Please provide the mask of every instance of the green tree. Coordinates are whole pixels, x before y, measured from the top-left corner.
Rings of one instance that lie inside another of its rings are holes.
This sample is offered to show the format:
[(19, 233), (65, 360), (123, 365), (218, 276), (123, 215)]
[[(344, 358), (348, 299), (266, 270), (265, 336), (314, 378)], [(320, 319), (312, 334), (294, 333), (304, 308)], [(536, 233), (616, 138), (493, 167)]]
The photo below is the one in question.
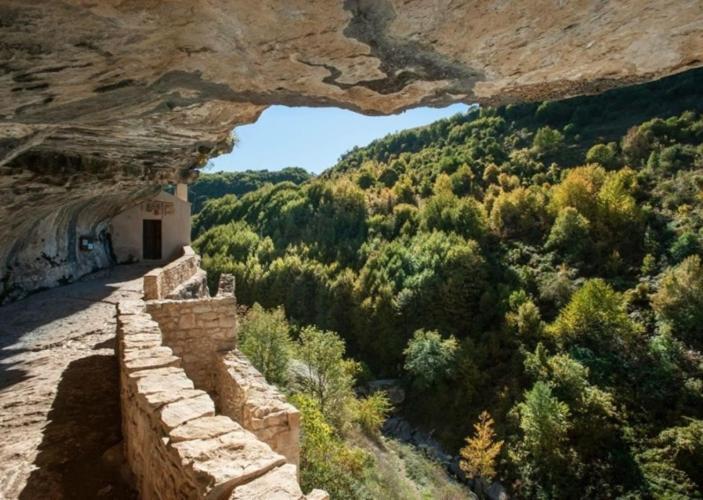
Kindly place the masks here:
[(450, 177), (453, 193), (458, 196), (465, 196), (470, 194), (473, 188), (474, 175), (470, 168), (466, 164), (462, 164)]
[(534, 340), (541, 337), (544, 329), (544, 323), (542, 320), (540, 310), (533, 301), (528, 299), (517, 306), (514, 311), (511, 311), (506, 314), (506, 320), (509, 326), (513, 327), (518, 334), (526, 340)]
[(595, 220), (598, 215), (598, 200), (597, 195), (605, 181), (606, 171), (600, 166), (589, 165), (568, 170), (563, 180), (552, 189), (551, 202), (550, 206), (557, 215), (563, 208), (572, 207), (590, 221)]
[(700, 350), (703, 346), (702, 326), (703, 322), (703, 269), (699, 255), (694, 255), (684, 259), (681, 263), (665, 272), (660, 282), (658, 291), (651, 298), (652, 307), (662, 320), (672, 325), (674, 333), (688, 344)]
[(451, 371), (453, 362), (459, 345), (453, 336), (443, 340), (439, 332), (433, 331), (417, 330), (404, 351), (405, 361), (404, 368), (412, 375), (417, 386), (424, 389), (429, 387), (448, 375)]
[(311, 326), (301, 329), (298, 351), (298, 357), (304, 364), (305, 372), (299, 383), (301, 392), (308, 394), (316, 401), (323, 414), (333, 422), (338, 429), (343, 429), (348, 426), (352, 418), (354, 396), (353, 389), (355, 377), (359, 370), (359, 365), (355, 361), (344, 359), (345, 347), (344, 341), (333, 332), (320, 330)]
[(635, 339), (639, 332), (639, 327), (628, 317), (624, 297), (601, 279), (590, 279), (577, 291), (573, 295), (570, 301), (560, 312), (558, 316), (552, 324), (548, 326), (547, 331), (552, 335), (563, 345), (581, 345), (601, 352), (611, 350), (615, 351), (623, 349)]
[(494, 200), (490, 215), (491, 224), (494, 230), (503, 237), (519, 237), (531, 240), (539, 239), (548, 226), (547, 201), (546, 194), (538, 187), (524, 188), (520, 187), (507, 192), (503, 192)]
[(288, 365), (293, 349), (293, 342), (290, 337), (288, 324), (283, 309), (279, 307), (270, 311), (265, 310), (257, 303), (249, 310), (243, 320), (239, 330), (239, 346), (242, 351), (271, 384), (286, 384)]
[(450, 191), (448, 192), (441, 192), (430, 198), (423, 207), (421, 214), (424, 228), (429, 231), (436, 230), (448, 232), (454, 232), (465, 237), (475, 239), (481, 239), (486, 232), (487, 224), (487, 216), (484, 208), (475, 198), (459, 198)]
[(564, 140), (564, 136), (559, 131), (546, 126), (539, 129), (535, 134), (533, 141), (533, 149), (538, 153), (544, 155), (550, 155), (559, 151), (563, 144)]
[(669, 252), (675, 263), (676, 262), (680, 262), (687, 257), (699, 253), (701, 249), (701, 244), (700, 239), (697, 235), (690, 231), (686, 231), (679, 235), (671, 246)]
[(568, 262), (577, 262), (587, 258), (592, 249), (592, 243), (590, 233), (590, 222), (584, 217), (573, 207), (566, 207), (561, 209), (552, 227), (545, 245), (546, 249), (557, 250)]
[(538, 463), (549, 464), (561, 457), (564, 445), (567, 439), (567, 435), (570, 425), (569, 419), (570, 411), (566, 403), (560, 401), (553, 396), (551, 386), (538, 380), (525, 395), (524, 401), (517, 406), (520, 417), (519, 426), (523, 433), (523, 443), (526, 449)]

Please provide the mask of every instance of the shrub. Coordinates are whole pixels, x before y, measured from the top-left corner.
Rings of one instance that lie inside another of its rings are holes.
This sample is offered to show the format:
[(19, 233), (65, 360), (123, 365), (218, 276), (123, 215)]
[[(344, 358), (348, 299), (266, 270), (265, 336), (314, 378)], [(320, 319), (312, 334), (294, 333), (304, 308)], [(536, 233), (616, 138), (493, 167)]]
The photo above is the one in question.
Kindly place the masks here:
[(359, 448), (347, 445), (335, 435), (333, 428), (326, 420), (317, 402), (308, 395), (298, 394), (291, 397), (291, 403), (299, 409), (302, 415), (301, 440), (300, 478), (302, 490), (308, 491), (317, 488), (325, 489), (332, 498), (356, 498), (363, 497), (363, 482), (373, 464), (373, 458)]
[(378, 391), (365, 398), (359, 399), (356, 406), (356, 419), (365, 433), (370, 437), (377, 438), (380, 434), (381, 427), (392, 410), (392, 405), (386, 393), (382, 391)]
[(618, 158), (617, 147), (615, 143), (609, 143), (608, 145), (602, 144), (596, 144), (589, 149), (586, 155), (586, 162), (598, 164), (608, 169), (616, 167), (618, 163)]

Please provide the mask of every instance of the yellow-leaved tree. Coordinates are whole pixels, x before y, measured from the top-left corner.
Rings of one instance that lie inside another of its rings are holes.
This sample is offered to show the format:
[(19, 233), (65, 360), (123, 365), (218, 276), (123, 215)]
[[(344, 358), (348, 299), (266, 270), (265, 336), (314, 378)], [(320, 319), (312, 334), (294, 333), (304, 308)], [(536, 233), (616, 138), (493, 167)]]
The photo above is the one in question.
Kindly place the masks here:
[(475, 431), (473, 436), (466, 438), (467, 445), (460, 450), (461, 458), (460, 467), (469, 477), (473, 478), (477, 476), (487, 479), (492, 479), (495, 475), (495, 465), (496, 459), (503, 445), (503, 441), (495, 441), (495, 434), (493, 429), (494, 423), (493, 419), (487, 411), (483, 411), (479, 416), (479, 420), (474, 426)]

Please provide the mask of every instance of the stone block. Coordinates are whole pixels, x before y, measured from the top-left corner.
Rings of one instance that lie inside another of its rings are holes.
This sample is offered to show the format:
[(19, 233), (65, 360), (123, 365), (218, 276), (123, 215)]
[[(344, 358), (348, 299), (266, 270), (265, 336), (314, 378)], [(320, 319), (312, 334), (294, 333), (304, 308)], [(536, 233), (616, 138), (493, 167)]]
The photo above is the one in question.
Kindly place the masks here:
[[(152, 373), (162, 369), (158, 368), (153, 370), (147, 370), (130, 374), (131, 377), (138, 378), (136, 382), (137, 391), (142, 394), (146, 394), (158, 392), (163, 392), (170, 389), (194, 389), (193, 383), (185, 374), (182, 370), (178, 369), (178, 373)], [(177, 370), (174, 368), (166, 368), (169, 369)]]
[(163, 426), (168, 431), (190, 420), (201, 417), (212, 416), (216, 413), (213, 401), (207, 394), (204, 393), (195, 397), (180, 400), (164, 405), (160, 410), (160, 419)]
[(195, 324), (195, 318), (193, 314), (191, 313), (185, 313), (180, 316), (180, 317), (178, 321), (178, 328), (191, 328), (196, 325)]
[(201, 439), (209, 439), (231, 432), (241, 430), (241, 426), (226, 416), (213, 416), (209, 417), (204, 417), (191, 420), (175, 428), (170, 432), (171, 442), (175, 443), (188, 440)]
[(183, 462), (189, 462), (203, 490), (208, 492), (208, 498), (226, 498), (236, 486), (246, 483), (265, 474), (272, 469), (285, 464), (285, 458), (273, 452), (270, 447), (255, 438), (252, 434), (240, 430), (218, 436), (212, 439), (184, 441), (172, 445), (179, 453)]
[(139, 370), (147, 368), (168, 367), (180, 367), (181, 363), (180, 358), (171, 354), (166, 355), (162, 355), (139, 357), (129, 361), (125, 361), (125, 367), (129, 370)]
[(310, 493), (305, 496), (305, 500), (330, 500), (330, 496), (329, 495), (326, 491), (318, 489), (313, 489)]
[(295, 465), (287, 464), (276, 468), (257, 478), (243, 485), (236, 487), (229, 500), (279, 500), (302, 499), (303, 495), (297, 480), (297, 471)]
[(125, 352), (123, 356), (123, 361), (128, 362), (141, 358), (164, 356), (172, 355), (172, 350), (167, 347), (163, 347), (162, 345), (153, 346), (145, 347), (137, 349), (133, 349), (128, 352)]
[(181, 400), (200, 396), (206, 394), (204, 391), (196, 389), (185, 389), (169, 388), (163, 391), (147, 394), (138, 394), (137, 397), (143, 401), (148, 407), (148, 411), (157, 410), (166, 404)]

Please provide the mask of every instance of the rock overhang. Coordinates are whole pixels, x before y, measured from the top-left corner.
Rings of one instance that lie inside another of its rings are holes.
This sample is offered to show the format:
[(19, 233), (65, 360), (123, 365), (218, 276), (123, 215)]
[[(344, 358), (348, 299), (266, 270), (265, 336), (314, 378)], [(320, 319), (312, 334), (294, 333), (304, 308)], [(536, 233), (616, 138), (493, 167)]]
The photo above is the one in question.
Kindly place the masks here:
[(612, 87), (645, 81), (703, 65), (703, 7), (698, 0), (679, 1), (674, 8), (663, 0), (578, 1), (420, 0), (280, 0), (208, 2), (204, 0), (172, 2), (66, 0), (62, 2), (4, 0), (0, 6), (0, 89), (0, 195), (0, 262), (6, 295), (69, 280), (105, 262), (79, 262), (71, 232), (98, 232), (109, 216), (151, 194), (159, 184), (192, 179), (210, 156), (230, 150), (232, 127), (253, 121), (269, 104), (337, 106), (369, 114), (387, 114), (418, 105), (438, 106), (456, 102), (496, 104), (600, 92)]

